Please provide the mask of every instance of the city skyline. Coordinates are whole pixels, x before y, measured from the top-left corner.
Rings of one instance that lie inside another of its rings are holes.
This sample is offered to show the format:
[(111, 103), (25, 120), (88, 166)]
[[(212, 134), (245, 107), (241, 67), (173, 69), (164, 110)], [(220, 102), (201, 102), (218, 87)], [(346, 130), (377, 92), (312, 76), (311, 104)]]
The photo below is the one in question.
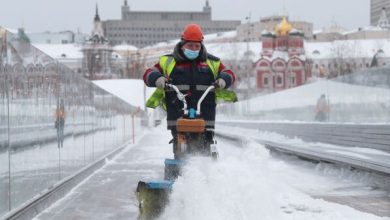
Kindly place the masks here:
[[(231, 19), (246, 22), (245, 18), (251, 13), (251, 22), (258, 21), (262, 17), (277, 15), (287, 14), (291, 20), (301, 20), (312, 22), (316, 30), (336, 24), (348, 29), (352, 29), (364, 26), (368, 26), (370, 22), (370, 0), (362, 0), (358, 1), (350, 0), (339, 1), (335, 0), (329, 0), (325, 1), (319, 0), (314, 1), (296, 0), (275, 0), (269, 5), (269, 1), (261, 0), (243, 0), (238, 4), (228, 4), (223, 0), (209, 0), (212, 10), (212, 20), (227, 20)], [(95, 12), (95, 5), (98, 4), (100, 16), (102, 20), (111, 20), (120, 19), (123, 0), (108, 1), (100, 0), (85, 0), (81, 1), (69, 0), (59, 0), (55, 1), (45, 0), (37, 0), (33, 2), (27, 2), (20, 0), (14, 0), (2, 4), (6, 9), (0, 15), (0, 25), (9, 28), (15, 29), (19, 27), (24, 27), (28, 32), (61, 31), (65, 30), (80, 31), (86, 33), (92, 32), (92, 23)], [(204, 5), (206, 0), (183, 0), (179, 2), (172, 0), (167, 0), (163, 2), (158, 2), (151, 0), (136, 1), (132, 0), (128, 0), (131, 10), (138, 11), (201, 11)], [(350, 8), (353, 4), (353, 10)]]

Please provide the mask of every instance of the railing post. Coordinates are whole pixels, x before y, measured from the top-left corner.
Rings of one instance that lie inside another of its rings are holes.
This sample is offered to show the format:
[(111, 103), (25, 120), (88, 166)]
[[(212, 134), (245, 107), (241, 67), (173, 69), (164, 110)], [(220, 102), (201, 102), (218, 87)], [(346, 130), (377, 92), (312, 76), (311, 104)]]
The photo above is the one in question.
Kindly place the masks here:
[(135, 142), (135, 115), (139, 113), (140, 109), (140, 107), (136, 107), (138, 108), (131, 114), (132, 120), (132, 133), (133, 145)]

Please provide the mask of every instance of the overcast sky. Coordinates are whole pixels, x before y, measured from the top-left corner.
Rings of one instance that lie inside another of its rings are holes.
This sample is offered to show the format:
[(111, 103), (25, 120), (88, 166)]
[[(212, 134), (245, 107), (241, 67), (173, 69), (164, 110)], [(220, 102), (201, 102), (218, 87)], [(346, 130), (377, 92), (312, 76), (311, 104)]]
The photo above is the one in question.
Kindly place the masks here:
[[(252, 21), (256, 21), (265, 16), (275, 15), (279, 15), (286, 11), (292, 20), (301, 20), (313, 22), (315, 30), (324, 27), (328, 27), (335, 23), (346, 28), (350, 29), (369, 25), (370, 4), (370, 0), (210, 0), (210, 4), (212, 8), (212, 20), (238, 20), (245, 21), (245, 17), (251, 12)], [(71, 30), (75, 31), (78, 29), (85, 33), (90, 33), (92, 28), (92, 23), (95, 11), (95, 4), (98, 3), (100, 16), (102, 20), (115, 19), (120, 19), (121, 14), (121, 10), (124, 0), (0, 0), (0, 26), (3, 26), (15, 29), (22, 26), (29, 32), (39, 32), (48, 30), (52, 31)], [(201, 11), (206, 1), (204, 0), (128, 0), (131, 10), (142, 11)]]

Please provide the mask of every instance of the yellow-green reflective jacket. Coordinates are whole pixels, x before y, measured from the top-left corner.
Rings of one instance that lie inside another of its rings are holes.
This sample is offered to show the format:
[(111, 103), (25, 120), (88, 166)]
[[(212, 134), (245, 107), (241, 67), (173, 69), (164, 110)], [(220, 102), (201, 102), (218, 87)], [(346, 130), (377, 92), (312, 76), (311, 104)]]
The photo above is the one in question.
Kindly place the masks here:
[[(165, 93), (164, 89), (156, 88), (156, 89), (149, 99), (148, 99), (146, 103), (146, 107), (153, 108), (160, 106), (162, 106), (164, 110), (166, 110), (165, 97)], [(161, 56), (159, 62), (159, 64), (163, 71), (164, 76), (168, 79), (175, 66), (176, 62), (172, 56)], [(216, 102), (222, 102), (220, 101), (229, 102), (235, 102), (238, 100), (235, 92), (230, 90), (222, 89), (216, 89), (215, 93), (216, 97)], [(213, 74), (215, 80), (217, 77), (220, 64), (219, 59), (218, 61), (207, 59), (206, 62)]]

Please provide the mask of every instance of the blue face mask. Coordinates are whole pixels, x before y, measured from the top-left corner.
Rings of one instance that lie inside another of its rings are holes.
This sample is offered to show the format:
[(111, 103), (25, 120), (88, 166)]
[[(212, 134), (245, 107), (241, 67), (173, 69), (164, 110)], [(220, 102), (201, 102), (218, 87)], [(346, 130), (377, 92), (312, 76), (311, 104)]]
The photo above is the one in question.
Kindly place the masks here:
[(199, 55), (200, 50), (195, 51), (188, 49), (184, 48), (184, 54), (188, 59), (192, 60), (196, 59)]

